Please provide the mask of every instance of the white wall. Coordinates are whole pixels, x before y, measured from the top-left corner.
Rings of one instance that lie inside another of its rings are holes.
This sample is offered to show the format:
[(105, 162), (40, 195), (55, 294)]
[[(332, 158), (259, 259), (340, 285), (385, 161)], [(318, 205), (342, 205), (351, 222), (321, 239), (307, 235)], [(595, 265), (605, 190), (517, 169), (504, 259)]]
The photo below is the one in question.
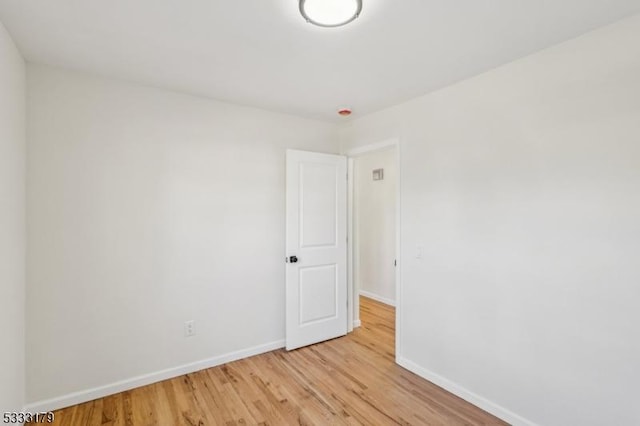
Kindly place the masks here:
[(0, 412), (22, 410), (25, 392), (24, 352), (25, 344), (25, 252), (26, 231), (25, 226), (25, 154), (26, 150), (25, 125), (25, 62), (1, 22), (0, 24), (0, 304), (0, 336), (2, 340), (0, 354)]
[[(638, 337), (640, 284), (640, 16), (636, 16), (435, 93), (356, 120), (343, 131), (343, 150), (396, 136), (401, 139), (401, 220), (402, 258), (400, 362), (517, 424), (529, 421), (544, 425), (640, 425), (637, 397), (640, 378), (640, 341)], [(423, 260), (415, 259), (416, 246), (423, 244), (425, 252)]]
[(24, 357), (25, 345), (25, 242), (26, 238), (25, 221), (25, 153), (26, 149), (25, 132), (25, 63), (2, 23), (0, 23), (0, 304), (0, 336), (2, 340), (0, 352), (0, 413), (7, 411), (19, 411), (23, 408), (25, 391), (24, 387), (25, 377)]
[[(29, 223), (27, 379), (28, 401), (33, 403), (245, 349), (281, 346), (284, 338), (284, 286), (285, 148), (330, 152), (339, 150), (334, 125), (45, 67), (28, 66), (28, 219)], [(197, 336), (184, 338), (183, 322), (195, 319)], [(63, 398), (52, 405), (68, 403), (74, 398)]]
[[(396, 244), (396, 160), (395, 149), (384, 149), (354, 158), (354, 236), (356, 248), (354, 258), (354, 278), (361, 294), (389, 304), (395, 304), (395, 269), (394, 265)], [(372, 171), (380, 168), (384, 169), (384, 180), (372, 180)]]

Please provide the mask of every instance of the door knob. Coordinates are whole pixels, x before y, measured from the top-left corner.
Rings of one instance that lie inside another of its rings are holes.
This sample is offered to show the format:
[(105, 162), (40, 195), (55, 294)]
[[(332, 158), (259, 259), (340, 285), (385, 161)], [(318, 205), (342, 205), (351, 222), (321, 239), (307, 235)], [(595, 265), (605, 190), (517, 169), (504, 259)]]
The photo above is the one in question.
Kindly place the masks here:
[(288, 260), (289, 260), (289, 263), (297, 263), (298, 261), (298, 260), (297, 256), (293, 255), (295, 256), (290, 256)]

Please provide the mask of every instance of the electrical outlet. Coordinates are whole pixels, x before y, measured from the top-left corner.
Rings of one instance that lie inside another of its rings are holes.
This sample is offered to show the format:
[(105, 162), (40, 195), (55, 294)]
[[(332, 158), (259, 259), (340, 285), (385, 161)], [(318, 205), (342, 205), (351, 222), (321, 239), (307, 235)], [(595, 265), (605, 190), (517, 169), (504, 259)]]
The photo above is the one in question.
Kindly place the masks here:
[(190, 337), (195, 335), (196, 334), (195, 325), (195, 321), (193, 320), (189, 320), (184, 323), (184, 331), (185, 337)]

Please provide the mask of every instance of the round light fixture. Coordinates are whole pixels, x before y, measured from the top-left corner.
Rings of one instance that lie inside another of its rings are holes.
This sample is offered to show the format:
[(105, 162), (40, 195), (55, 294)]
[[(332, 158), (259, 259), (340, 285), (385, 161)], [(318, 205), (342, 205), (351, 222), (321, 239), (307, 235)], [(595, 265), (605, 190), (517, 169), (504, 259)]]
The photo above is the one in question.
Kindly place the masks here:
[(306, 21), (318, 26), (325, 27), (338, 27), (353, 21), (360, 15), (362, 8), (362, 0), (299, 0), (299, 6), (300, 12)]

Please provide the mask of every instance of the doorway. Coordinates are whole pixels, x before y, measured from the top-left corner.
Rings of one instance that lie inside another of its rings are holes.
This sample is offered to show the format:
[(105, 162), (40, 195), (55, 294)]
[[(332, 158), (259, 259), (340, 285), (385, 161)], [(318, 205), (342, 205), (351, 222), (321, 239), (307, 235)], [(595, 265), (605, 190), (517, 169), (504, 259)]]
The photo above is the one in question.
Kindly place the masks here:
[[(398, 354), (399, 332), (397, 317), (397, 308), (399, 304), (399, 218), (399, 143), (393, 140), (348, 151), (349, 179), (349, 280), (351, 315), (353, 322), (349, 327), (359, 327), (362, 323), (360, 297), (366, 297), (368, 307), (382, 303), (387, 312), (395, 311), (396, 335), (396, 354)], [(375, 303), (369, 303), (372, 299)]]

